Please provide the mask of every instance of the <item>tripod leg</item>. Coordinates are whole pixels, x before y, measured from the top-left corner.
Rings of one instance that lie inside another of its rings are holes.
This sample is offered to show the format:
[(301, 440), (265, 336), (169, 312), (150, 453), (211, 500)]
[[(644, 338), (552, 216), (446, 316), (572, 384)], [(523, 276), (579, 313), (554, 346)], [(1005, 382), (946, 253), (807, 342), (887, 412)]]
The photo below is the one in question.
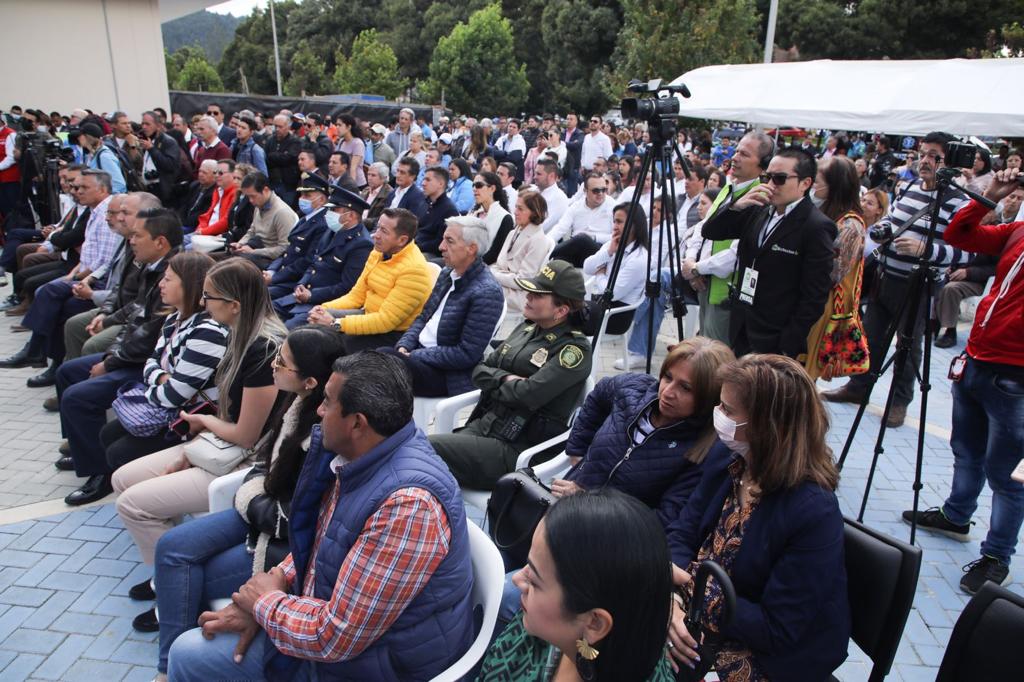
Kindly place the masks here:
[[(916, 522), (920, 499), (920, 492), (923, 486), (922, 479), (923, 460), (927, 418), (928, 399), (931, 388), (930, 381), (930, 367), (932, 346), (930, 305), (926, 305), (924, 313), (926, 317), (923, 342), (924, 343), (920, 381), (921, 400), (915, 463), (915, 476), (913, 486), (913, 513), (909, 540), (910, 544), (914, 544), (916, 537)], [(930, 302), (932, 298), (933, 279), (929, 277), (926, 281), (926, 302)]]

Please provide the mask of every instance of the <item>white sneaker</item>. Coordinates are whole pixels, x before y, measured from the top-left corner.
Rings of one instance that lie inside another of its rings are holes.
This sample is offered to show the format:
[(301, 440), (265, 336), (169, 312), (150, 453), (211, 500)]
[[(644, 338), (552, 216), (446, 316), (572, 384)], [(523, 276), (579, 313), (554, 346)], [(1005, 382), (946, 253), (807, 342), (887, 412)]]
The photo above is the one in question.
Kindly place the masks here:
[(629, 369), (636, 369), (646, 367), (646, 356), (641, 354), (629, 353), (628, 356), (628, 368), (624, 366), (623, 358), (616, 359), (613, 366), (616, 370), (623, 371)]

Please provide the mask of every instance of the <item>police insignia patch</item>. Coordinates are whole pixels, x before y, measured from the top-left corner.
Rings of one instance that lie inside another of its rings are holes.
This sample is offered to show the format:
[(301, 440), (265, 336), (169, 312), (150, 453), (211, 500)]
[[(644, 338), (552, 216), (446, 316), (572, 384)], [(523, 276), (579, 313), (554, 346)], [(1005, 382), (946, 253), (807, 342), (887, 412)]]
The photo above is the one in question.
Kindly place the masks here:
[(547, 360), (548, 350), (544, 348), (540, 348), (532, 354), (530, 362), (534, 365), (538, 367), (542, 367)]
[(564, 346), (559, 355), (559, 364), (566, 369), (573, 369), (581, 364), (584, 358), (584, 352), (577, 346), (571, 344)]

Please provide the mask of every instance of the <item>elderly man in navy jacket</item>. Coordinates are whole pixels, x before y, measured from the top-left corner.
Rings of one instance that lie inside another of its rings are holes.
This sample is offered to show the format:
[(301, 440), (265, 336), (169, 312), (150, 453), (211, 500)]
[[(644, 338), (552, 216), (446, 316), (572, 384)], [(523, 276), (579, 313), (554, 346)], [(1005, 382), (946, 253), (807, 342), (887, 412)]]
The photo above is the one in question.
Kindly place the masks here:
[(454, 217), (449, 219), (440, 247), (445, 265), (422, 312), (391, 351), (403, 359), (412, 374), (414, 395), (438, 397), (455, 395), (473, 390), (471, 371), (481, 360), (500, 318), (504, 302), (501, 288), (480, 256), (490, 247), (490, 237), (484, 221), (473, 217)]
[(301, 259), (295, 262), (290, 271), (296, 278), (293, 291), (273, 299), (274, 309), (290, 329), (306, 324), (309, 311), (316, 305), (342, 296), (352, 288), (362, 271), (373, 245), (366, 227), (361, 223), (361, 215), (369, 206), (359, 195), (334, 185), (323, 214), (326, 227), (315, 246)]

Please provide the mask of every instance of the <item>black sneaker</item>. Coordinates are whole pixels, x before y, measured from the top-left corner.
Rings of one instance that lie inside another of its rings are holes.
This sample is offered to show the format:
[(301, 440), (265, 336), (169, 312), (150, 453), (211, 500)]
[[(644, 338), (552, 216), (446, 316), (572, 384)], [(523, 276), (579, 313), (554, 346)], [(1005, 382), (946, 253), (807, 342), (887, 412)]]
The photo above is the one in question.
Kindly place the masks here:
[[(949, 521), (939, 507), (934, 507), (927, 510), (917, 512), (916, 521), (917, 527), (942, 534), (962, 542), (969, 542), (969, 533), (972, 522), (962, 525), (958, 525)], [(914, 511), (903, 511), (902, 518), (905, 523), (911, 524), (914, 519)]]
[(965, 574), (960, 582), (961, 589), (965, 592), (972, 595), (976, 594), (987, 581), (993, 582), (1002, 587), (1010, 582), (1008, 565), (1004, 564), (995, 558), (983, 555), (981, 558), (969, 563), (963, 567)]
[(151, 579), (148, 579), (130, 588), (128, 595), (133, 600), (139, 601), (154, 600), (156, 596), (151, 583), (152, 583)]
[(135, 616), (132, 622), (132, 626), (136, 631), (148, 633), (159, 631), (159, 623), (155, 608)]

